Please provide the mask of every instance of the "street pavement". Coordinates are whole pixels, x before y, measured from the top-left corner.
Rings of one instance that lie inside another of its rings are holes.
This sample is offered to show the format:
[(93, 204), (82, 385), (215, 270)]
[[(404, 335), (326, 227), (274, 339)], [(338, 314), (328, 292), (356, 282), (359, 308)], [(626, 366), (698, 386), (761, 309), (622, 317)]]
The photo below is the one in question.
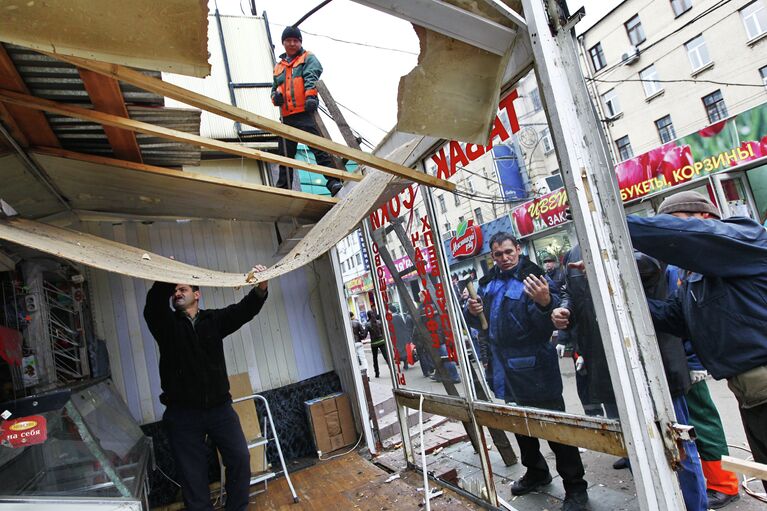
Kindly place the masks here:
[[(592, 511), (625, 509), (632, 510), (638, 509), (632, 475), (628, 470), (613, 470), (612, 463), (617, 459), (613, 456), (592, 451), (584, 451), (582, 455), (588, 480)], [(501, 497), (509, 501), (519, 511), (547, 509), (558, 509), (564, 494), (559, 478), (540, 492), (517, 498), (510, 495), (510, 483), (524, 473), (524, 468), (519, 464), (505, 468), (497, 451), (491, 447), (490, 454), (497, 489)], [(428, 457), (428, 469), (434, 473), (458, 466), (459, 483), (466, 488), (476, 488), (481, 485), (482, 478), (478, 458), (468, 442), (460, 442)], [(392, 379), (383, 360), (379, 355), (380, 379), (373, 376), (371, 348), (366, 343), (365, 352), (369, 367), (370, 387), (380, 423), (387, 432), (387, 436), (397, 432), (388, 442), (384, 438), (384, 444), (392, 445), (400, 440), (392, 391)], [(726, 381), (717, 381), (709, 379), (707, 383), (720, 413), (729, 445), (747, 447), (736, 400), (727, 387)], [(571, 359), (561, 359), (560, 363), (567, 411), (573, 413), (583, 412), (575, 387), (575, 373)], [(438, 394), (445, 394), (443, 384), (424, 377), (417, 364), (404, 372), (407, 388)], [(725, 508), (729, 511), (749, 511), (765, 510), (765, 505), (748, 496), (741, 489), (741, 499)], [(427, 424), (433, 435), (451, 426), (433, 416)], [(556, 474), (553, 454), (543, 441), (542, 452), (548, 461), (553, 475)], [(384, 456), (395, 466), (404, 462), (400, 449)], [(749, 456), (745, 451), (731, 448), (731, 455), (741, 458)], [(417, 446), (418, 427), (411, 428), (411, 436)], [(451, 425), (456, 435), (461, 433), (460, 423)], [(462, 395), (464, 388), (462, 382), (456, 386)], [(513, 448), (518, 453), (516, 442), (512, 441)], [(755, 488), (760, 492), (762, 487), (756, 483)], [(493, 444), (488, 437), (488, 445)]]

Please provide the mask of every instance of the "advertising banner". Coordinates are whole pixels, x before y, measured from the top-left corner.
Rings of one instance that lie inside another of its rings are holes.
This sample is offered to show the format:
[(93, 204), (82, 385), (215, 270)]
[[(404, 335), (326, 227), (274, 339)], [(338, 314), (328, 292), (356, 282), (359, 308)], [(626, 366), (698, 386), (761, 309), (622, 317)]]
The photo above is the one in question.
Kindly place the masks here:
[[(705, 177), (711, 174), (736, 167), (745, 163), (767, 156), (767, 102), (742, 113), (706, 127), (692, 134), (680, 138), (618, 164), (615, 169), (622, 201), (627, 202)], [(515, 229), (519, 236), (527, 236), (564, 223), (568, 197), (562, 188), (523, 204), (511, 211)]]
[(564, 223), (566, 222), (567, 195), (564, 188), (561, 188), (525, 203), (512, 210), (511, 214), (517, 236), (522, 237), (530, 235)]
[(767, 103), (706, 127), (694, 133), (663, 145), (643, 154), (622, 162), (615, 167), (622, 200), (626, 202), (731, 168), (767, 155)]
[[(497, 219), (477, 226), (472, 226), (474, 230), (479, 229), (481, 234), (478, 237), (474, 231), (469, 231), (468, 222), (466, 224), (467, 229), (461, 236), (460, 231), (460, 224), (456, 236), (448, 240), (444, 241), (445, 251), (447, 255), (448, 263), (451, 267), (463, 260), (490, 252), (489, 243), (490, 238), (495, 234), (501, 232), (514, 232), (510, 218), (507, 214)], [(465, 253), (469, 248), (463, 244), (470, 243), (464, 239), (467, 237), (475, 237), (476, 241), (476, 249), (472, 254)], [(454, 246), (459, 252), (458, 254), (453, 250)]]

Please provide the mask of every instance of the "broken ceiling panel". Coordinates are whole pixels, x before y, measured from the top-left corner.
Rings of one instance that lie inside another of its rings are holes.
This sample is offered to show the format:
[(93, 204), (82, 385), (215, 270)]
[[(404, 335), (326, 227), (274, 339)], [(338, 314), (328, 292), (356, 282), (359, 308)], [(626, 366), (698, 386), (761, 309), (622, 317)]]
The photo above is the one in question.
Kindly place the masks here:
[(0, 238), (21, 246), (33, 249), (95, 268), (144, 279), (171, 282), (186, 282), (202, 286), (236, 287), (246, 285), (246, 274), (235, 274), (203, 269), (154, 254), (149, 254), (140, 249), (85, 233), (21, 218), (0, 219)]
[(413, 26), (420, 40), (421, 49), (416, 67), (400, 80), (398, 96), (398, 119), (397, 130), (440, 138), (483, 144), (487, 143), (499, 100), (503, 76), (513, 45), (505, 56), (500, 56), (424, 28)]
[[(0, 219), (0, 239), (92, 267), (132, 277), (168, 282), (191, 282), (201, 286), (222, 287), (237, 287), (256, 281), (251, 274), (231, 274), (199, 268), (144, 251), (140, 249), (88, 234), (21, 218)], [(331, 209), (287, 255), (266, 271), (257, 275), (263, 280), (269, 280), (304, 266), (321, 256), (338, 243), (364, 219), (377, 202), (391, 194), (395, 194), (405, 186), (406, 182), (392, 175), (369, 168), (366, 177), (352, 189), (349, 194)], [(387, 157), (393, 161), (402, 163), (417, 145), (418, 139), (400, 147)]]
[[(56, 187), (68, 200), (73, 209), (107, 213), (156, 217), (237, 219), (260, 221), (274, 221), (286, 217), (296, 218), (300, 221), (313, 223), (330, 210), (336, 200), (316, 195), (233, 181), (191, 173), (58, 150), (35, 150), (31, 156), (45, 172)], [(12, 205), (23, 197), (23, 189), (5, 199)]]
[(4, 200), (9, 204), (22, 216), (35, 219), (64, 211), (65, 207), (36, 177), (31, 174), (19, 157), (14, 154), (7, 154), (0, 157), (0, 199)]
[(126, 2), (91, 0), (45, 2), (21, 0), (0, 0), (0, 40), (42, 51), (91, 59), (145, 69), (203, 77), (210, 73), (207, 48), (207, 0), (134, 0)]

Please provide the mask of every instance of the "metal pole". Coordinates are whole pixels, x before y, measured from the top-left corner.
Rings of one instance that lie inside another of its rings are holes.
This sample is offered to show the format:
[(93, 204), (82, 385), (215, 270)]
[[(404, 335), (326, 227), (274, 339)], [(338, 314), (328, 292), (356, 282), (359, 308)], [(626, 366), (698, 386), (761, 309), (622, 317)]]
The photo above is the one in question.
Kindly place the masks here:
[[(672, 437), (671, 426), (675, 419), (651, 320), (634, 260), (622, 203), (619, 197), (616, 180), (607, 156), (602, 131), (592, 106), (578, 63), (571, 26), (560, 27), (554, 35), (542, 0), (522, 0), (535, 60), (535, 68), (576, 227), (615, 393), (625, 440), (631, 461), (640, 507), (644, 510), (676, 510), (684, 508), (677, 477), (668, 460), (678, 459), (678, 451)], [(556, 27), (559, 23), (558, 16), (552, 16), (551, 21)]]
[[(412, 442), (409, 431), (409, 426), (407, 416), (408, 412), (407, 408), (395, 400), (398, 420), (402, 434), (402, 438), (403, 446), (406, 462), (411, 465), (415, 465), (415, 460)], [(375, 264), (371, 264), (371, 272), (373, 273), (374, 299), (379, 316), (383, 322), (384, 317), (382, 316), (383, 306), (381, 295), (382, 291), (380, 288), (377, 273), (377, 268)], [(372, 246), (372, 236), (369, 218), (362, 222), (364, 244), (367, 251), (372, 259), (375, 253)], [(392, 380), (394, 389), (399, 388), (393, 365), (394, 361), (393, 354), (388, 350), (391, 343), (388, 332), (388, 328), (384, 327), (383, 331), (385, 338), (386, 349), (391, 363), (389, 368), (392, 372)]]
[[(375, 456), (380, 452), (382, 447), (380, 442), (375, 410), (372, 399), (368, 399), (370, 393), (367, 384), (367, 375), (362, 374), (358, 363), (355, 363), (357, 356), (354, 335), (348, 320), (349, 312), (343, 292), (342, 272), (340, 266), (337, 250), (333, 247), (330, 251), (330, 258), (336, 282), (336, 291), (343, 318), (344, 330), (347, 342), (347, 350), (352, 367), (353, 377), (357, 400), (360, 410), (361, 421), (369, 451)], [(375, 432), (371, 428), (371, 416), (375, 426)]]

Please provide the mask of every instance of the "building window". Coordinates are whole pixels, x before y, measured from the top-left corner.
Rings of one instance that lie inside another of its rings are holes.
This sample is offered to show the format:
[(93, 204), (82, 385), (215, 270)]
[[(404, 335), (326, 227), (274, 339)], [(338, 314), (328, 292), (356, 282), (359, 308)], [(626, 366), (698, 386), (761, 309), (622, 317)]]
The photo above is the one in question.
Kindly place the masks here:
[(361, 265), (362, 263), (361, 254), (359, 253), (358, 252), (355, 256), (357, 265)]
[(531, 91), (530, 95), (532, 103), (533, 111), (536, 112), (540, 111), (542, 109), (542, 105), (540, 96), (538, 88), (536, 88)]
[(702, 34), (687, 42), (685, 45), (692, 68), (693, 72), (697, 71), (710, 63), (711, 60)]
[(458, 221), (459, 226), (461, 224), (465, 221), (465, 217), (463, 216), (459, 216)]
[(471, 179), (473, 178), (468, 178), (467, 180), (467, 184), (469, 192), (472, 194), (473, 194), (476, 192), (473, 180)]
[(459, 195), (458, 194), (454, 194), (454, 204), (456, 207), (461, 205), (461, 199)]
[(766, 89), (767, 87), (767, 66), (765, 66), (759, 69), (759, 70), (762, 81)]
[(676, 17), (680, 16), (680, 15), (692, 8), (692, 0), (671, 0), (671, 5), (674, 13)]
[(543, 129), (540, 133), (540, 138), (543, 149), (545, 154), (549, 154), (554, 149), (550, 135), (549, 127)]
[(748, 39), (750, 41), (767, 32), (767, 10), (764, 5), (763, 0), (756, 0), (740, 10), (740, 13), (745, 27)]
[(726, 118), (728, 115), (727, 109), (722, 95), (720, 90), (718, 90), (702, 98), (708, 117), (710, 123), (714, 123)]
[(444, 227), (446, 235), (447, 234), (449, 234), (451, 232), (452, 228), (450, 222), (445, 222)]
[(601, 44), (601, 42), (589, 49), (590, 59), (595, 72), (596, 72), (606, 67), (606, 61)]
[(474, 213), (476, 221), (477, 224), (480, 225), (484, 223), (482, 211), (480, 207), (474, 209)]
[(666, 115), (660, 119), (656, 120), (655, 123), (657, 129), (662, 143), (670, 142), (676, 138), (676, 135), (674, 130), (672, 121), (670, 115)]
[(418, 220), (420, 220), (421, 216), (420, 212), (420, 208), (416, 207), (414, 211), (415, 211), (415, 218)]
[(602, 95), (602, 98), (608, 118), (613, 118), (620, 114), (621, 110), (617, 95), (615, 89), (611, 89)]
[(646, 40), (645, 34), (638, 14), (632, 17), (625, 23), (625, 27), (630, 41), (633, 46), (637, 46)]
[(633, 157), (633, 151), (628, 136), (624, 136), (615, 141), (618, 150), (620, 161), (624, 161)]
[(439, 196), (438, 197), (438, 202), (440, 210), (440, 212), (444, 214), (445, 213), (447, 212), (446, 203), (444, 196), (445, 195), (441, 195)]
[(639, 72), (639, 76), (642, 81), (642, 84), (644, 89), (645, 97), (648, 98), (655, 95), (663, 89), (661, 85), (658, 81), (658, 75), (654, 64)]

